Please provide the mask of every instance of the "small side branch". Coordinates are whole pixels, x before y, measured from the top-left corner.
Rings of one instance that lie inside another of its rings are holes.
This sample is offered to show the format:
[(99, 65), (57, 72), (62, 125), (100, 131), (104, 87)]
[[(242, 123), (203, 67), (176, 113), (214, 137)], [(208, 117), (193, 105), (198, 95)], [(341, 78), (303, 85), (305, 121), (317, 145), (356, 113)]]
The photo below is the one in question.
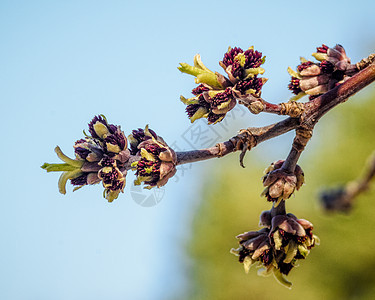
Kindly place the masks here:
[(243, 147), (247, 142), (246, 151), (265, 141), (283, 134), (296, 128), (299, 124), (299, 120), (295, 118), (289, 118), (279, 122), (268, 126), (260, 127), (255, 127), (240, 131), (240, 133), (229, 140), (225, 142), (219, 143), (213, 147), (199, 150), (176, 152), (177, 156), (177, 165), (195, 162), (224, 156), (228, 154), (239, 150), (243, 151)]
[(270, 113), (280, 115), (285, 115), (289, 116), (293, 118), (298, 118), (303, 114), (304, 110), (304, 104), (297, 102), (289, 102), (277, 104), (272, 104), (261, 98), (256, 97), (250, 94), (245, 97), (236, 98), (241, 104), (248, 108), (250, 112), (254, 114), (258, 114), (262, 112)]
[(356, 180), (350, 182), (343, 186), (338, 187), (338, 188), (325, 191), (321, 194), (321, 201), (326, 210), (333, 211), (349, 211), (357, 197), (361, 194), (367, 191), (370, 187), (371, 182), (375, 177), (375, 152), (373, 152), (368, 161), (365, 167), (365, 172), (364, 176)]

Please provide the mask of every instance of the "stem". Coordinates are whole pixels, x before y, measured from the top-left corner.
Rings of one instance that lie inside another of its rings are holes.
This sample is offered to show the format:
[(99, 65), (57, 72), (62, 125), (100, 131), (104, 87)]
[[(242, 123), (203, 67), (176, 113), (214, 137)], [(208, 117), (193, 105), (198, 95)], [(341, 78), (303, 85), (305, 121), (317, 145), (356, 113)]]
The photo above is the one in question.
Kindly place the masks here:
[[(195, 162), (223, 156), (241, 149), (237, 149), (235, 143), (239, 138), (240, 134), (227, 141), (218, 144), (212, 147), (204, 149), (180, 152), (176, 152), (177, 158), (177, 165)], [(299, 124), (299, 120), (295, 118), (289, 118), (280, 122), (270, 125), (262, 127), (256, 127), (246, 129), (250, 132), (255, 139), (257, 144), (272, 138), (276, 137), (292, 130), (296, 128)]]
[(338, 187), (338, 188), (325, 191), (321, 194), (321, 199), (323, 204), (327, 210), (336, 211), (347, 211), (351, 209), (353, 203), (358, 195), (368, 190), (370, 186), (371, 181), (375, 176), (375, 152), (373, 152), (370, 159), (367, 164), (365, 174), (362, 178), (352, 181), (343, 186)]
[(350, 195), (351, 200), (355, 197), (364, 192), (367, 191), (370, 185), (371, 180), (375, 177), (375, 152), (372, 154), (364, 177), (354, 182), (348, 184), (347, 187), (348, 194)]
[(272, 218), (276, 216), (277, 215), (285, 215), (286, 213), (285, 204), (285, 200), (281, 200), (281, 201), (275, 208), (275, 202), (273, 205), (270, 211), (271, 215)]
[(303, 151), (299, 151), (295, 148), (293, 146), (288, 156), (284, 162), (281, 168), (287, 172), (288, 173), (293, 174), (299, 158), (302, 152)]
[(262, 99), (262, 101), (264, 105), (264, 112), (277, 114), (280, 115), (282, 109), (280, 104), (273, 104), (266, 101)]
[(67, 171), (71, 171), (77, 169), (77, 168), (69, 164), (65, 163), (61, 163), (53, 164), (45, 163), (40, 167), (46, 170), (48, 172), (56, 172)]
[(241, 104), (248, 108), (251, 113), (256, 114), (263, 112), (271, 113), (280, 115), (282, 111), (282, 108), (280, 104), (273, 104), (268, 102), (260, 97), (256, 97), (251, 94), (248, 95), (244, 97), (242, 96), (236, 97), (236, 98), (239, 102)]
[(283, 169), (287, 172), (291, 174), (293, 174), (295, 170), (298, 160), (302, 152), (310, 139), (312, 135), (312, 129), (307, 128), (301, 126), (296, 129), (296, 135), (293, 141), (292, 149), (291, 150), (287, 158), (284, 162), (282, 168)]

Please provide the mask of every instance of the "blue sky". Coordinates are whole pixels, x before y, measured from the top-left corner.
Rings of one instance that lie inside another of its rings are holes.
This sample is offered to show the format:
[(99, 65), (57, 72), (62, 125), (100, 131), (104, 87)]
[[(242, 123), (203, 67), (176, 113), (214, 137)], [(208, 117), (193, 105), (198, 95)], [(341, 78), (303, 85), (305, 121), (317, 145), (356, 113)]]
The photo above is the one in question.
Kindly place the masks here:
[[(265, 76), (270, 79), (263, 89), (263, 97), (271, 102), (281, 102), (289, 98), (287, 66), (295, 67), (299, 62), (299, 56), (308, 56), (322, 43), (332, 46), (337, 43), (343, 44), (354, 63), (374, 51), (375, 5), (373, 1), (316, 1), (312, 3), (296, 1), (190, 1), (185, 3), (174, 1), (14, 1), (1, 0), (0, 6), (0, 98), (3, 127), (3, 142), (0, 148), (3, 170), (0, 175), (2, 193), (1, 208), (0, 299), (164, 299), (186, 288), (186, 260), (184, 253), (202, 171), (211, 163), (200, 163), (178, 173), (179, 177), (167, 184), (162, 202), (150, 208), (143, 207), (135, 202), (130, 191), (133, 177), (129, 176), (125, 193), (110, 205), (103, 199), (101, 186), (87, 187), (73, 193), (68, 189), (67, 195), (59, 195), (57, 188), (58, 174), (46, 174), (39, 166), (45, 162), (58, 162), (53, 150), (58, 144), (68, 156), (73, 154), (72, 146), (95, 114), (105, 114), (111, 123), (121, 125), (125, 133), (148, 124), (169, 143), (184, 149), (191, 147), (185, 138), (190, 125), (178, 96), (188, 96), (194, 85), (191, 76), (180, 74), (176, 68), (179, 62), (192, 63), (193, 55), (200, 53), (205, 65), (220, 72), (218, 63), (229, 45), (246, 48), (252, 45), (267, 56)], [(246, 114), (242, 121), (243, 126), (266, 124), (276, 118), (268, 116), (255, 117)], [(234, 133), (224, 126), (214, 125), (219, 138), (229, 138)], [(265, 146), (264, 153), (272, 151)]]

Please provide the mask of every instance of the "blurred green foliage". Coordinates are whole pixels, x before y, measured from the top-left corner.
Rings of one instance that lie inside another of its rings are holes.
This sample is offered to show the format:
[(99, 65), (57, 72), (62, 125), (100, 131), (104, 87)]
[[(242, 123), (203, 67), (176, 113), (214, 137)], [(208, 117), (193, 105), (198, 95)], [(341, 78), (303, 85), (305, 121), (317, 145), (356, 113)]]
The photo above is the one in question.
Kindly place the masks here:
[[(262, 171), (273, 161), (261, 155), (264, 147), (278, 147), (277, 143), (269, 141), (260, 145), (247, 154), (245, 159), (246, 169), (242, 169), (238, 163), (238, 155), (234, 154), (210, 165), (206, 172), (201, 194), (201, 200), (194, 219), (192, 236), (188, 248), (192, 263), (190, 274), (192, 286), (186, 299), (366, 299), (375, 299), (375, 183), (372, 190), (358, 197), (350, 214), (326, 214), (319, 205), (318, 194), (323, 188), (332, 187), (351, 180), (361, 175), (367, 158), (375, 148), (374, 132), (375, 128), (375, 89), (373, 85), (328, 113), (319, 123), (315, 129), (313, 137), (302, 156), (300, 164), (305, 173), (306, 183), (296, 195), (287, 201), (287, 211), (314, 223), (314, 233), (320, 237), (321, 245), (313, 248), (307, 259), (301, 262), (299, 267), (293, 269), (288, 277), (293, 283), (293, 288), (289, 290), (277, 283), (273, 277), (258, 277), (254, 266), (247, 275), (236, 257), (229, 253), (230, 248), (237, 247), (236, 235), (251, 230), (259, 230), (258, 223), (261, 211), (271, 209), (271, 204), (259, 196), (263, 188), (261, 182)], [(280, 159), (285, 159), (288, 153), (280, 153)]]

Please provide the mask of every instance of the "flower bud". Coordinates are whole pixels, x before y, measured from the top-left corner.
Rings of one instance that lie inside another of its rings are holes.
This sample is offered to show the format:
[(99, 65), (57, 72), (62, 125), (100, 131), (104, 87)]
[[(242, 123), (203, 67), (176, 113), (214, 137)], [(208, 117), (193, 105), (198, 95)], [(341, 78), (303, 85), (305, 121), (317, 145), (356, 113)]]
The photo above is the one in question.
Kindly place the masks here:
[[(223, 67), (227, 74), (228, 78), (216, 72), (214, 73), (204, 66), (200, 59), (200, 55), (196, 55), (194, 59), (194, 67), (187, 64), (180, 64), (179, 71), (196, 76), (196, 82), (201, 84), (191, 91), (195, 97), (187, 98), (181, 96), (180, 98), (183, 103), (187, 105), (186, 112), (191, 122), (201, 118), (207, 118), (209, 124), (214, 124), (222, 121), (228, 112), (234, 108), (237, 103), (236, 98), (240, 99), (249, 95), (259, 98), (261, 93), (261, 89), (263, 85), (267, 80), (266, 78), (258, 78), (257, 75), (264, 73), (264, 69), (259, 66), (265, 62), (265, 59), (260, 52), (256, 51), (251, 47), (245, 51), (240, 48), (235, 47), (228, 50), (223, 59), (219, 64)], [(255, 112), (259, 111), (260, 103), (252, 110)]]
[(109, 157), (104, 157), (98, 164), (104, 168), (99, 170), (98, 174), (98, 178), (102, 180), (103, 187), (105, 188), (104, 194), (106, 199), (110, 202), (117, 198), (120, 192), (123, 192), (126, 183), (125, 178), (127, 171), (125, 170), (122, 172), (118, 169), (116, 164), (116, 160)]
[(102, 115), (98, 115), (93, 118), (93, 119), (89, 124), (89, 131), (92, 137), (95, 138), (104, 139), (108, 134), (112, 134), (115, 132), (116, 128), (114, 125), (108, 124), (106, 118)]
[(284, 161), (280, 160), (273, 163), (270, 167), (265, 170), (266, 174), (263, 178), (263, 185), (267, 188), (261, 193), (266, 197), (268, 201), (276, 202), (278, 204), (281, 200), (285, 200), (289, 198), (294, 193), (295, 189), (299, 189), (302, 185), (304, 181), (304, 177), (302, 169), (297, 165), (294, 174), (288, 173), (281, 168)]
[(264, 74), (264, 69), (260, 67), (265, 61), (265, 57), (262, 56), (262, 53), (257, 51), (252, 47), (245, 51), (240, 48), (234, 47), (236, 48), (229, 48), (225, 54), (223, 60), (219, 64), (225, 71), (228, 75), (230, 81), (235, 84), (239, 81), (252, 77), (258, 74)]
[[(139, 185), (143, 182), (148, 186), (145, 188), (151, 188), (155, 186), (160, 187), (166, 184), (171, 177), (176, 173), (176, 166), (177, 158), (175, 152), (166, 143), (162, 138), (158, 136), (146, 126), (145, 130), (138, 129), (138, 131), (133, 131), (133, 134), (129, 138), (133, 147), (137, 146), (137, 154), (140, 155), (140, 159), (132, 164), (132, 166), (136, 171), (137, 178), (134, 183), (135, 185)], [(135, 148), (133, 152), (135, 152)]]
[(237, 249), (231, 249), (231, 253), (239, 257), (239, 262), (243, 264), (247, 274), (252, 265), (257, 263), (264, 266), (271, 266), (273, 259), (273, 253), (271, 244), (269, 243), (269, 239), (268, 237), (269, 233), (268, 229), (264, 228), (255, 232), (248, 232), (236, 237), (240, 239), (239, 243), (240, 247)]
[(76, 158), (80, 160), (84, 160), (90, 162), (100, 161), (104, 154), (103, 148), (102, 147), (98, 141), (92, 138), (88, 137), (84, 138), (86, 139), (81, 139), (77, 141), (73, 147), (75, 152)]
[(59, 158), (65, 162), (64, 164), (45, 164), (41, 167), (48, 171), (59, 171), (63, 172), (58, 182), (59, 191), (64, 194), (66, 193), (66, 183), (68, 178), (74, 187), (73, 192), (86, 185), (90, 185), (98, 183), (102, 181), (104, 189), (104, 197), (110, 202), (117, 198), (120, 192), (123, 192), (125, 184), (126, 169), (125, 165), (130, 157), (130, 152), (127, 148), (127, 140), (120, 127), (108, 123), (106, 119), (102, 114), (94, 117), (89, 124), (89, 131), (91, 135), (77, 141), (73, 147), (75, 153), (76, 159), (71, 159), (62, 153), (60, 148), (56, 146), (55, 150)]
[(206, 90), (203, 85), (193, 90), (193, 93), (197, 95), (194, 98), (186, 99), (182, 96), (181, 99), (186, 105), (187, 103), (186, 111), (192, 123), (199, 118), (207, 118), (209, 124), (214, 124), (221, 121), (225, 117), (226, 113), (233, 109), (236, 105), (236, 101), (232, 93), (232, 89), (228, 87), (224, 90)]
[(353, 74), (353, 65), (350, 64), (350, 60), (346, 55), (344, 48), (340, 45), (336, 45), (335, 47), (331, 48), (323, 44), (322, 46), (317, 48), (317, 52), (312, 54), (320, 63), (314, 63), (303, 58), (301, 58), (301, 64), (297, 67), (297, 71), (293, 71), (290, 67), (288, 71), (292, 78), (288, 88), (296, 95), (291, 100), (296, 100), (305, 95), (309, 95), (309, 101), (327, 92), (338, 84), (345, 80), (348, 76)]
[(312, 54), (313, 57), (319, 61), (323, 61), (328, 59), (327, 50), (328, 52), (328, 46), (327, 46), (323, 44), (321, 47), (317, 47), (317, 52)]
[(319, 238), (312, 234), (313, 225), (308, 221), (303, 219), (299, 219), (292, 214), (277, 215), (272, 218), (270, 211), (264, 211), (261, 215), (261, 224), (268, 227), (255, 231), (246, 232), (237, 236), (239, 240), (239, 248), (235, 249), (231, 249), (231, 253), (239, 257), (239, 262), (243, 264), (245, 270), (247, 273), (253, 264), (262, 267), (258, 272), (259, 275), (267, 275), (273, 273), (275, 277), (279, 282), (287, 287), (291, 287), (291, 283), (285, 278), (297, 263), (298, 259), (305, 259), (314, 245), (319, 244)]
[(323, 84), (327, 84), (329, 80), (329, 76), (324, 74), (324, 75), (315, 76), (311, 77), (304, 77), (300, 80), (300, 84), (299, 85), (302, 91), (306, 92), (307, 91), (318, 86)]
[[(309, 221), (302, 219), (297, 219), (294, 215), (288, 214), (286, 215), (278, 215), (272, 218), (272, 226), (270, 232), (271, 244), (274, 245), (275, 249), (279, 251), (288, 251), (288, 246), (291, 241), (295, 249), (294, 258), (298, 259), (303, 258), (307, 255), (309, 251), (315, 244), (319, 244), (319, 239), (312, 233), (313, 225)], [(299, 246), (307, 250), (300, 253), (298, 249)]]

